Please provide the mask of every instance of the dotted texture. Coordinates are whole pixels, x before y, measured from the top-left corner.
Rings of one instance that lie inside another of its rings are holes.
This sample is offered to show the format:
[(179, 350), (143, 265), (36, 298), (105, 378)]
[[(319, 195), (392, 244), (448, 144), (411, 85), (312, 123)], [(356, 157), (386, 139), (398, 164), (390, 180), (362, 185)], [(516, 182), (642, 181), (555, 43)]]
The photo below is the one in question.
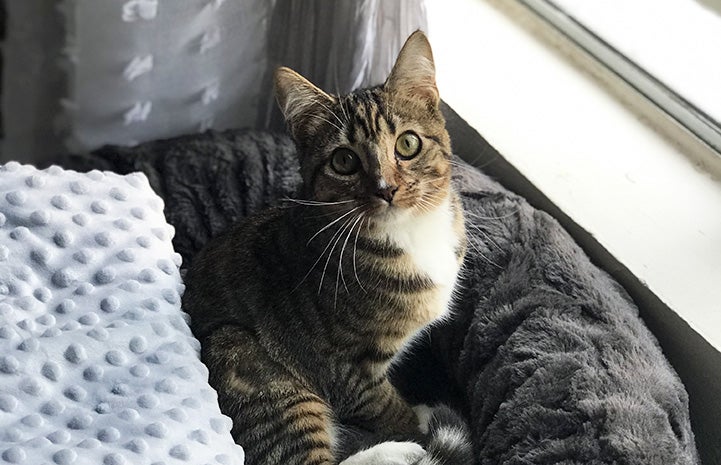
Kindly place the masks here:
[(199, 345), (190, 332), (179, 302), (183, 288), (178, 270), (181, 261), (170, 245), (174, 232), (163, 217), (163, 202), (154, 194), (144, 174), (120, 175), (95, 171), (84, 174), (53, 167), (43, 171), (13, 162), (0, 167), (0, 463), (34, 464), (243, 464), (243, 450), (230, 438), (231, 421), (219, 412), (216, 393), (207, 385), (207, 370), (198, 358)]
[[(66, 143), (72, 149), (94, 148), (108, 143), (124, 145), (213, 128), (243, 127), (256, 124), (257, 108), (261, 102), (261, 77), (268, 75), (267, 50), (268, 23), (274, 3), (263, 0), (110, 0), (76, 1), (62, 1), (67, 34), (61, 59), (68, 83), (68, 94), (64, 96), (60, 122), (65, 123)], [(268, 93), (262, 101), (271, 101)], [(98, 45), (112, 43), (112, 47)]]
[(25, 162), (44, 163), (66, 150), (82, 152), (108, 144), (130, 145), (199, 131), (242, 127), (284, 129), (272, 90), (272, 72), (278, 63), (293, 67), (322, 88), (344, 93), (359, 85), (374, 85), (384, 81), (405, 39), (416, 29), (426, 29), (424, 0), (362, 1), (285, 0), (91, 0), (25, 0), (4, 2), (10, 24), (3, 42), (3, 114), (12, 116), (4, 119), (3, 153), (23, 156)]

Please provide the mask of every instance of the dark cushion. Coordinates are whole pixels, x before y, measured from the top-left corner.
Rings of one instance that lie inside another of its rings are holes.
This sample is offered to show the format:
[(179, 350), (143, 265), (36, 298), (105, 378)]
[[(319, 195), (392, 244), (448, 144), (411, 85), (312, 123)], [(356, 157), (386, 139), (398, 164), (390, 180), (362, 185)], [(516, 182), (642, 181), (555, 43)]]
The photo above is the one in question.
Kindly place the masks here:
[(280, 198), (292, 195), (300, 181), (294, 147), (285, 135), (259, 131), (241, 130), (237, 131), (213, 132), (145, 143), (133, 148), (107, 146), (90, 154), (62, 156), (59, 163), (65, 167), (82, 171), (96, 169), (113, 171), (122, 174), (138, 171), (145, 172), (154, 190), (165, 200), (165, 217), (176, 229), (173, 245), (182, 258), (186, 269), (194, 254), (210, 239), (236, 221), (269, 205)]
[[(453, 179), (461, 193), (466, 210), (470, 247), (464, 265), (453, 317), (421, 337), (393, 370), (393, 380), (409, 399), (419, 402), (447, 402), (464, 412), (470, 423), (479, 464), (696, 464), (698, 459), (690, 425), (686, 390), (639, 317), (637, 308), (621, 287), (593, 264), (555, 220), (473, 168), (460, 162)], [(293, 145), (285, 135), (245, 131), (202, 134), (146, 144), (133, 149), (107, 147), (89, 156), (65, 158), (64, 167), (84, 170), (98, 168), (124, 173), (138, 170), (146, 173), (157, 192), (165, 199), (165, 215), (176, 228), (175, 246), (187, 264), (204, 243), (231, 224), (293, 192), (299, 181)]]

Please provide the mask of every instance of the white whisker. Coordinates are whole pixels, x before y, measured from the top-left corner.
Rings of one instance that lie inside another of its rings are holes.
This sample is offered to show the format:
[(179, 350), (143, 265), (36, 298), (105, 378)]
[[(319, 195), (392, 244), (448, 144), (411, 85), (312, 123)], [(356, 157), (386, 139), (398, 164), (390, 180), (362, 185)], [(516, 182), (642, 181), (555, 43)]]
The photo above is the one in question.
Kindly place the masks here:
[(354, 228), (362, 216), (362, 213), (357, 216), (355, 220), (349, 229), (346, 238), (340, 251), (338, 269), (336, 275), (336, 281), (334, 303), (334, 309), (337, 303), (338, 288), (339, 282), (339, 274), (347, 294), (350, 293), (345, 280), (343, 271), (342, 267), (342, 263), (344, 252)]
[(342, 219), (360, 208), (362, 206), (358, 206), (346, 212), (338, 218), (337, 218), (319, 230), (307, 241), (306, 245), (310, 244), (314, 238)]
[(502, 270), (502, 266), (501, 266), (494, 261), (489, 258), (482, 252), (480, 250), (473, 242), (470, 237), (469, 239), (468, 237), (467, 242), (486, 262)]
[(331, 249), (326, 260), (321, 277), (319, 284), (318, 291), (318, 295), (320, 295), (325, 274), (331, 258), (333, 253), (343, 234), (350, 223), (352, 222), (353, 218), (350, 218), (340, 227), (338, 231), (334, 236), (335, 237), (337, 236)]
[[(313, 102), (321, 106), (325, 109), (332, 115), (333, 115), (340, 124), (343, 127), (344, 123), (338, 116), (335, 112), (334, 112), (327, 106), (321, 101), (318, 99), (313, 99)], [(342, 131), (342, 129), (338, 128), (338, 129)]]
[(481, 157), (478, 155), (473, 158), (474, 159), (464, 160), (467, 164), (461, 163), (452, 159), (450, 162), (453, 166), (474, 171), (479, 171), (488, 166), (499, 159), (499, 154), (495, 153), (492, 157), (485, 161), (481, 161)]
[(343, 129), (333, 122), (326, 118), (320, 115), (314, 114), (310, 114), (307, 116), (321, 120), (335, 127), (338, 131), (343, 132)]
[(331, 245), (336, 236), (340, 233), (341, 229), (339, 228), (333, 235), (330, 239), (325, 247), (311, 267), (302, 279), (294, 288), (291, 293), (295, 292), (305, 281), (321, 260), (325, 253)]
[(511, 217), (518, 213), (521, 209), (519, 208), (505, 215), (492, 217), (487, 216), (483, 216), (473, 213), (469, 211), (464, 211), (464, 214), (470, 217), (483, 220), (497, 220)]
[(473, 230), (478, 232), (484, 236), (486, 238), (489, 243), (496, 247), (499, 251), (503, 252), (503, 249), (494, 241), (490, 235), (483, 230), (477, 225), (470, 223), (466, 223), (466, 225), (465, 226)]
[[(357, 245), (358, 238), (362, 228), (363, 222), (362, 224), (362, 220), (357, 230), (354, 243), (353, 256), (353, 267), (356, 280), (364, 293), (368, 293), (367, 292), (361, 283), (358, 276), (356, 259)], [(362, 218), (365, 213), (361, 213), (361, 218)]]
[(329, 202), (311, 200), (301, 199), (295, 199), (286, 197), (281, 200), (291, 202), (307, 206), (323, 206), (336, 205), (354, 202), (356, 201), (353, 199), (341, 201)]
[(418, 182), (417, 185), (421, 185), (438, 181), (446, 178), (446, 176), (439, 176), (434, 178), (428, 179), (424, 179)]
[(350, 123), (350, 119), (348, 114), (344, 106), (342, 97), (339, 95), (336, 97), (338, 98), (338, 102), (340, 106), (342, 112), (346, 120), (346, 122)]

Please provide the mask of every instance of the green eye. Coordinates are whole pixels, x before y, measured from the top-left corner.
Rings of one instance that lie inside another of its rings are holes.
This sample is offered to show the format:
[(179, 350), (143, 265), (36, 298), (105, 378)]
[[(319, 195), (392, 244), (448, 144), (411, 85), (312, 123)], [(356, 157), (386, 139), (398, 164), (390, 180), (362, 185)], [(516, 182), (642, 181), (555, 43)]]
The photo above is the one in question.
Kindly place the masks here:
[(352, 150), (345, 148), (338, 148), (332, 153), (331, 165), (334, 171), (342, 175), (351, 175), (357, 172), (360, 167), (360, 162), (359, 158)]
[(398, 137), (395, 146), (396, 155), (403, 160), (408, 160), (418, 155), (421, 149), (421, 141), (418, 135), (411, 131), (406, 131)]

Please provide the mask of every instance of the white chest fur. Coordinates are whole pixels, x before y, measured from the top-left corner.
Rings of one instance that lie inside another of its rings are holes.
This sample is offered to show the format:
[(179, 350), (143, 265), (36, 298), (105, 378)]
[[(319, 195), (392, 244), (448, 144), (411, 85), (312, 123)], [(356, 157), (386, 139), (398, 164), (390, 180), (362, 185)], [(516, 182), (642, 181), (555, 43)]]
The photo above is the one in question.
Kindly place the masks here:
[(433, 211), (420, 215), (409, 215), (387, 223), (382, 232), (389, 241), (406, 252), (410, 257), (418, 272), (424, 274), (430, 278), (438, 288), (437, 303), (439, 307), (437, 317), (442, 316), (447, 310), (456, 281), (459, 268), (459, 264), (456, 257), (456, 251), (459, 239), (453, 225), (454, 220), (450, 200), (446, 199), (442, 204)]

